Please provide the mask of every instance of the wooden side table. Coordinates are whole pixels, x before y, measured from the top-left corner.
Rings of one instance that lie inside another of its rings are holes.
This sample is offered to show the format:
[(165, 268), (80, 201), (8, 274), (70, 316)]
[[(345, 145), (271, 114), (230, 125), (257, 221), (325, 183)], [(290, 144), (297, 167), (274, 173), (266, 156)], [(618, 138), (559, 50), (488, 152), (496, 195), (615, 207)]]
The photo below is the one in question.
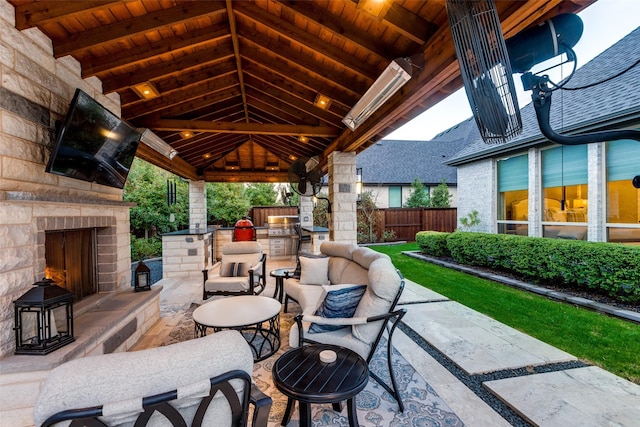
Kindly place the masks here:
[[(275, 363), (272, 372), (275, 386), (289, 399), (282, 422), (283, 427), (289, 423), (294, 403), (298, 401), (301, 427), (307, 427), (311, 425), (310, 403), (332, 403), (334, 410), (340, 411), (340, 402), (347, 400), (349, 426), (354, 427), (358, 426), (357, 415), (354, 399), (357, 394), (364, 389), (368, 381), (369, 373), (366, 361), (356, 353), (346, 348), (331, 345), (317, 344), (295, 348), (284, 353)], [(324, 350), (331, 350), (335, 352), (337, 357), (334, 362), (325, 363), (320, 360), (320, 352)]]

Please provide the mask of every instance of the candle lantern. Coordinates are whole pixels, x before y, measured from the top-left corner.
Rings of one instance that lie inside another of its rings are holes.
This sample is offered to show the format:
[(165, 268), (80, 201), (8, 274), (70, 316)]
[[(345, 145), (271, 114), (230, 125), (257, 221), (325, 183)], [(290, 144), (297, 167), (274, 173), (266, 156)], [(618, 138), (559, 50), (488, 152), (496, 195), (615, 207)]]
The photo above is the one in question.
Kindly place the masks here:
[(141, 260), (138, 264), (135, 270), (134, 287), (134, 292), (145, 291), (149, 291), (151, 288), (150, 268)]
[(73, 332), (73, 294), (67, 290), (58, 286), (50, 279), (43, 279), (33, 284), (33, 288), (14, 301), (15, 315), (15, 333), (16, 347), (15, 354), (30, 355), (45, 355), (75, 340)]

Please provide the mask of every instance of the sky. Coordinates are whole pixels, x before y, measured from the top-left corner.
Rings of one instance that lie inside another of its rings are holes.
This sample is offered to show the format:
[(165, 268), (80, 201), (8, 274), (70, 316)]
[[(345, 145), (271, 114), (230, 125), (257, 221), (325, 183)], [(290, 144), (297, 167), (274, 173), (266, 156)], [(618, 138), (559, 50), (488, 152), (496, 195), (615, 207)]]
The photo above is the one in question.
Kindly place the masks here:
[[(586, 63), (631, 32), (640, 25), (640, 0), (598, 0), (579, 14), (584, 24), (584, 30), (581, 38), (574, 48), (578, 61), (578, 68)], [(422, 114), (389, 135), (384, 139), (397, 140), (429, 140), (441, 132), (467, 119), (472, 115), (468, 100), (464, 89), (460, 89)], [(523, 91), (520, 79), (520, 74), (515, 74), (514, 79), (520, 108), (531, 102), (530, 91)], [(567, 78), (572, 68), (572, 63), (547, 72), (552, 81), (559, 81), (563, 76)], [(559, 57), (545, 62), (534, 67), (533, 72), (540, 70), (561, 62)]]

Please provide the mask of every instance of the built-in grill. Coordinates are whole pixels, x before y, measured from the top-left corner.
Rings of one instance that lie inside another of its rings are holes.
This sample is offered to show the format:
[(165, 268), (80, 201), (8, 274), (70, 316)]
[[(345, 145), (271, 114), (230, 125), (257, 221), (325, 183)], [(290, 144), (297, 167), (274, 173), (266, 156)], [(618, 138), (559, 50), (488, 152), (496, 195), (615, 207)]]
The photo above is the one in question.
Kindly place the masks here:
[(268, 226), (268, 232), (270, 248), (270, 257), (285, 256), (290, 256), (295, 254), (295, 249), (297, 246), (297, 242), (298, 236), (295, 229), (295, 225), (299, 225), (299, 217), (295, 215), (283, 215), (281, 216), (268, 216), (267, 220)]

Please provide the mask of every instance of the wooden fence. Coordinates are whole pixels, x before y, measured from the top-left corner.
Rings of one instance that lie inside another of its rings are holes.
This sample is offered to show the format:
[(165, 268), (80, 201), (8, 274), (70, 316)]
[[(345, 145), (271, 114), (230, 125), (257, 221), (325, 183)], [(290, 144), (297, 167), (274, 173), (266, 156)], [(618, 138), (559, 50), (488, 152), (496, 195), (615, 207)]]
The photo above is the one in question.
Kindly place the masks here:
[(433, 231), (454, 232), (457, 226), (457, 208), (387, 208), (378, 210), (376, 221), (376, 234), (378, 241), (381, 239), (383, 231), (394, 231), (396, 240), (401, 240), (414, 241), (417, 232), (429, 230)]
[(298, 215), (298, 208), (295, 206), (257, 206), (250, 209), (249, 213), (249, 217), (255, 226), (263, 226), (267, 224), (268, 216)]
[[(428, 230), (448, 232), (454, 232), (457, 226), (457, 208), (387, 208), (377, 210), (375, 233), (378, 241), (382, 238), (383, 231), (394, 231), (396, 240), (414, 241), (417, 232)], [(268, 216), (277, 215), (297, 215), (298, 211), (296, 206), (258, 206), (251, 209), (248, 214), (254, 225), (259, 226), (266, 225)]]

